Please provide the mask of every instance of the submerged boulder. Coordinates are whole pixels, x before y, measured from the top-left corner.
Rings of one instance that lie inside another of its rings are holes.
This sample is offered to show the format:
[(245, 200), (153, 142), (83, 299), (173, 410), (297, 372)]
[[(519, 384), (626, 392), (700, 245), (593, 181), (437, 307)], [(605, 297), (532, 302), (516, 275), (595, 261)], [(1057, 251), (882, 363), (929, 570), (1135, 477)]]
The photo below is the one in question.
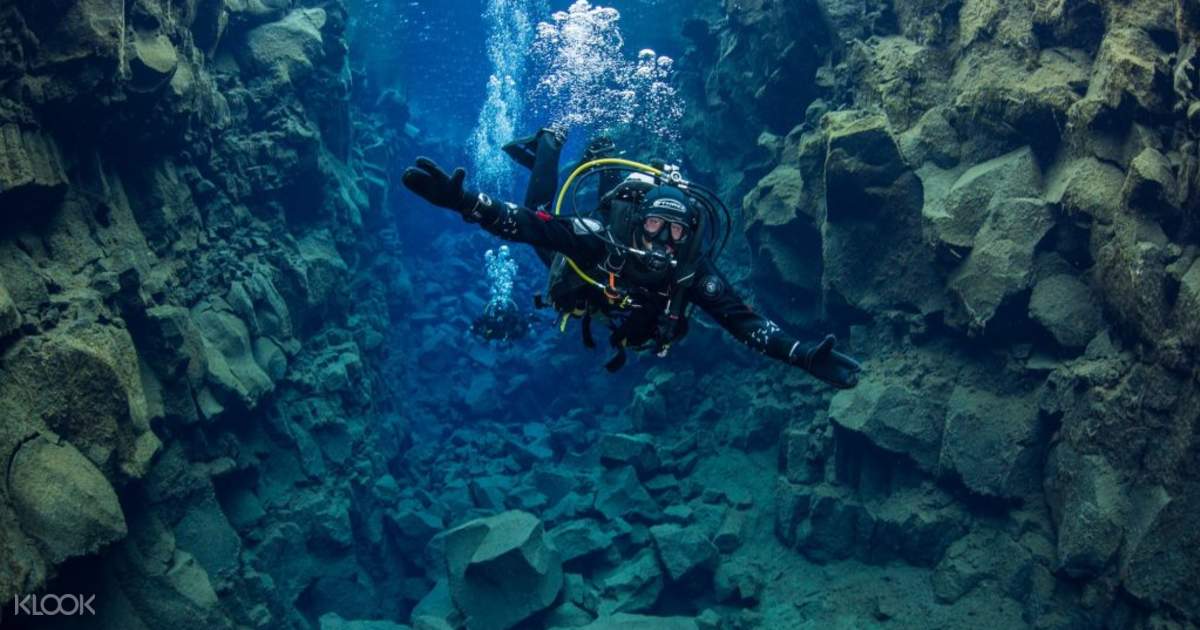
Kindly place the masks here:
[(319, 230), (308, 234), (299, 241), (299, 252), (303, 265), (295, 271), (302, 279), (302, 288), (311, 317), (313, 313), (322, 313), (324, 308), (339, 292), (343, 288), (349, 274), (349, 267), (346, 261), (342, 258), (332, 234), (324, 230)]
[(599, 612), (603, 615), (625, 612), (638, 612), (651, 610), (663, 590), (663, 574), (654, 552), (649, 549), (644, 549), (631, 560), (623, 563), (614, 570), (600, 579), (598, 583), (603, 599), (600, 603)]
[(1131, 163), (1121, 193), (1121, 204), (1132, 211), (1159, 218), (1167, 218), (1177, 212), (1179, 206), (1177, 184), (1170, 162), (1161, 152), (1153, 148), (1146, 148), (1137, 155)]
[(112, 76), (119, 72), (119, 61), (125, 42), (125, 3), (117, 0), (73, 0), (68, 2), (27, 2), (23, 8), (27, 20), (37, 35), (37, 60), (43, 64), (52, 65), (87, 64), (106, 71), (103, 75)]
[(747, 223), (752, 224), (758, 222), (765, 226), (770, 227), (785, 225), (795, 220), (803, 210), (804, 194), (803, 176), (800, 170), (793, 166), (785, 164), (777, 167), (760, 180), (750, 192), (743, 198), (743, 206), (747, 212)]
[(395, 508), (387, 511), (384, 516), (386, 522), (390, 523), (398, 534), (397, 543), (403, 549), (414, 552), (420, 550), (436, 535), (441, 531), (444, 525), (442, 518), (429, 509), (414, 501), (408, 500), (403, 502)]
[(1170, 88), (1164, 53), (1146, 31), (1139, 28), (1117, 27), (1106, 32), (1096, 56), (1086, 98), (1098, 101), (1111, 110), (1130, 116), (1138, 109), (1140, 113), (1165, 114), (1168, 110)]
[(792, 321), (798, 322), (812, 315), (812, 311), (819, 302), (823, 262), (820, 245), (821, 240), (819, 216), (825, 205), (823, 162), (827, 150), (825, 134), (817, 131), (799, 133), (794, 130), (786, 140), (775, 138), (778, 145), (786, 144), (780, 164), (760, 179), (743, 199), (746, 238), (754, 255), (752, 270), (755, 284), (770, 287), (771, 291), (759, 291), (759, 296), (769, 307)]
[(121, 473), (130, 477), (142, 477), (161, 444), (149, 427), (147, 403), (135, 347), (126, 330), (110, 326), (78, 324), (47, 334), (22, 338), (0, 360), (0, 399), (14, 406), (25, 419), (42, 424), (76, 448), (106, 475)]
[(876, 215), (899, 195), (903, 197), (903, 191), (895, 188), (901, 176), (910, 171), (887, 125), (887, 119), (879, 114), (860, 118), (839, 126), (830, 132), (826, 162), (826, 191), (829, 221), (835, 222), (853, 218), (868, 218)]
[(280, 16), (292, 2), (288, 0), (223, 0), (228, 11), (236, 15), (252, 17), (261, 20)]
[(555, 601), (563, 585), (562, 565), (558, 552), (547, 540), (541, 521), (529, 513), (510, 511), (491, 517), (474, 520), (444, 533), (444, 549), (451, 600), (464, 616), (467, 630), (507, 630), (548, 607)]
[(150, 90), (158, 88), (171, 79), (179, 66), (179, 55), (169, 38), (164, 33), (150, 33), (136, 32), (133, 38), (133, 55), (130, 61), (134, 81), (137, 88), (143, 90)]
[(827, 210), (820, 243), (824, 267), (822, 282), (825, 306), (830, 316), (861, 317), (862, 313), (896, 309), (929, 313), (940, 310), (944, 303), (942, 282), (929, 249), (911, 246), (924, 238), (921, 214), (924, 195), (922, 182), (907, 165), (884, 117), (856, 112), (843, 112), (837, 116), (831, 115), (825, 178)]
[(1081, 349), (1103, 328), (1104, 322), (1100, 307), (1088, 286), (1076, 276), (1065, 274), (1056, 274), (1039, 281), (1034, 287), (1030, 298), (1029, 315), (1053, 336), (1058, 343), (1066, 348)]
[(424, 627), (433, 627), (462, 628), (462, 617), (451, 599), (447, 578), (438, 579), (430, 591), (414, 606), (411, 614), (413, 625), (419, 628)]
[(50, 561), (56, 564), (70, 558), (95, 552), (104, 545), (124, 537), (127, 531), (124, 515), (113, 488), (92, 462), (69, 443), (56, 443), (45, 437), (36, 437), (20, 446), (8, 464), (8, 489), (23, 530), (42, 544)]
[(654, 520), (659, 513), (659, 506), (640, 482), (634, 469), (629, 466), (606, 471), (600, 479), (594, 501), (594, 508), (607, 519), (612, 520), (620, 517), (640, 519), (647, 521)]
[(1165, 261), (1170, 260), (1172, 245), (1162, 226), (1149, 217), (1123, 214), (1117, 214), (1110, 230), (1094, 229), (1092, 234), (1096, 261), (1093, 273), (1098, 292), (1105, 304), (1105, 313), (1113, 315), (1126, 328), (1152, 344), (1158, 344), (1170, 336), (1167, 331), (1174, 280), (1167, 272)]
[(1058, 526), (1056, 570), (1074, 577), (1089, 577), (1099, 575), (1113, 559), (1123, 538), (1129, 508), (1126, 487), (1120, 475), (1103, 456), (1080, 453), (1069, 445), (1059, 444), (1051, 453), (1047, 461), (1046, 480), (1047, 503)]
[(247, 407), (252, 407), (275, 387), (273, 381), (258, 363), (254, 354), (249, 329), (246, 322), (233, 313), (231, 307), (220, 298), (194, 307), (191, 313), (203, 344), (208, 384), (213, 388), (216, 400), (223, 406), (235, 401)]
[(576, 628), (587, 625), (594, 620), (594, 616), (574, 603), (568, 601), (562, 604), (545, 616), (544, 621), (546, 628)]
[[(23, 128), (15, 124), (0, 125), (0, 156), (5, 156), (0, 162), (0, 212), (0, 221), (6, 222), (12, 219), (46, 218), (30, 216), (36, 214), (48, 214), (48, 203), (60, 198), (68, 185), (67, 175), (57, 143), (50, 137), (37, 131)], [(25, 215), (15, 217), (16, 212)]]
[(821, 563), (854, 557), (858, 554), (866, 554), (871, 546), (869, 537), (876, 527), (875, 517), (861, 502), (830, 486), (817, 486), (810, 498), (806, 519), (800, 523), (796, 530), (796, 546), (809, 558)]
[[(982, 149), (989, 154), (1017, 143), (1032, 145), (1039, 153), (1051, 154), (1060, 141), (1063, 131), (1061, 122), (1087, 85), (1090, 60), (1082, 51), (1060, 48), (1017, 54), (1009, 47), (972, 50), (956, 63), (952, 81), (959, 93), (953, 99), (959, 127), (975, 146), (963, 149), (964, 156)], [(1001, 7), (1004, 3), (987, 1), (988, 6)], [(1025, 13), (1016, 9), (1010, 15)], [(1026, 30), (1020, 37), (1029, 37)], [(1027, 21), (1022, 30), (1029, 28)]]
[(567, 522), (556, 527), (549, 532), (549, 536), (555, 546), (559, 551), (564, 563), (568, 563), (574, 560), (585, 557), (608, 548), (612, 545), (612, 536), (602, 528), (598, 522), (590, 519), (585, 519)]
[(1175, 496), (1169, 497), (1161, 489), (1153, 499), (1139, 501), (1144, 525), (1131, 533), (1122, 552), (1120, 572), (1124, 587), (1136, 598), (1151, 605), (1166, 606), (1182, 611), (1190, 617), (1200, 616), (1200, 595), (1194, 586), (1200, 578), (1200, 554), (1195, 553), (1200, 543), (1200, 485), (1192, 481)]
[(1118, 211), (1125, 174), (1117, 167), (1089, 156), (1080, 158), (1057, 167), (1047, 178), (1047, 200), (1060, 204), (1066, 216), (1083, 215), (1105, 223), (1111, 222), (1114, 214)]
[(1035, 249), (1054, 225), (1049, 205), (1041, 199), (1029, 198), (1011, 198), (992, 204), (988, 218), (975, 238), (975, 246), (966, 260), (950, 279), (950, 288), (958, 297), (965, 310), (967, 322), (973, 331), (983, 331), (1002, 307), (1031, 286), (1033, 279), (1033, 266)]
[(649, 435), (632, 435), (617, 433), (602, 436), (599, 445), (600, 459), (603, 464), (610, 467), (618, 467), (628, 465), (633, 466), (640, 476), (647, 476), (658, 468), (660, 463), (656, 448)]
[(729, 510), (713, 538), (713, 543), (721, 552), (731, 553), (741, 546), (749, 518), (746, 512), (738, 510)]
[(957, 132), (947, 119), (947, 107), (934, 107), (926, 112), (912, 128), (900, 135), (898, 141), (903, 154), (910, 164), (920, 165), (926, 162), (931, 162), (941, 168), (951, 168), (957, 165), (961, 158), (962, 148)]
[(914, 487), (889, 489), (881, 502), (868, 505), (870, 520), (858, 523), (868, 522), (874, 527), (871, 532), (869, 557), (898, 557), (916, 566), (932, 566), (940, 560), (949, 546), (964, 534), (970, 523), (970, 515), (954, 497), (931, 482), (923, 482)]
[(836, 425), (861, 434), (881, 449), (909, 456), (923, 469), (931, 472), (936, 469), (940, 451), (945, 412), (945, 404), (922, 392), (894, 379), (874, 379), (868, 376), (855, 389), (838, 392), (830, 403), (829, 418)]
[(203, 569), (212, 576), (228, 575), (237, 570), (242, 545), (241, 541), (215, 497), (209, 497), (193, 504), (174, 529), (174, 533), (177, 545), (192, 554)]
[(5, 337), (17, 330), (21, 324), (21, 315), (6, 288), (0, 283), (0, 338)]
[(764, 588), (764, 567), (757, 563), (740, 559), (729, 562), (722, 563), (713, 576), (713, 586), (717, 601), (734, 603), (742, 605), (753, 605), (757, 602)]
[[(976, 165), (965, 171), (953, 184), (942, 199), (925, 205), (924, 214), (939, 244), (956, 251), (967, 251), (976, 244), (976, 236), (992, 213), (993, 204), (998, 200), (1017, 197), (1031, 198), (1040, 195), (1041, 175), (1033, 151), (1027, 146), (1012, 152)], [(986, 238), (979, 238), (979, 242), (986, 243)]]
[(711, 571), (717, 564), (719, 552), (710, 540), (696, 527), (683, 527), (673, 524), (664, 524), (651, 527), (650, 532), (659, 558), (672, 581), (680, 581), (694, 571)]
[(1194, 348), (1200, 348), (1200, 318), (1196, 318), (1196, 313), (1200, 313), (1200, 259), (1197, 259), (1183, 275), (1180, 284), (1178, 298), (1174, 309), (1172, 318), (1182, 335), (1183, 341)]
[(630, 419), (635, 430), (643, 431), (656, 429), (668, 424), (675, 418), (668, 413), (667, 392), (673, 391), (672, 384), (676, 377), (675, 373), (663, 370), (652, 369), (647, 374), (647, 382), (635, 388), (633, 398), (629, 412)]
[(960, 385), (955, 388), (948, 402), (943, 443), (938, 466), (941, 476), (958, 478), (968, 489), (983, 495), (1007, 498), (1027, 496), (1037, 492), (1041, 487), (1042, 437), (1038, 431), (1038, 412), (1032, 399), (1018, 396), (1000, 396), (993, 393)]
[(296, 9), (280, 20), (262, 25), (250, 31), (246, 37), (246, 44), (241, 58), (246, 65), (263, 75), (285, 82), (296, 82), (308, 76), (313, 71), (314, 63), (323, 53), (324, 46), (321, 32), (327, 22), (327, 14), (323, 8)]
[(972, 532), (951, 544), (943, 558), (935, 568), (931, 580), (934, 594), (941, 602), (950, 603), (958, 600), (982, 584), (988, 582), (996, 584), (1006, 595), (1017, 598), (1028, 593), (1035, 560), (1030, 552), (1007, 535), (1001, 532), (980, 529)]
[[(105, 553), (105, 561), (111, 564), (107, 582), (115, 593), (120, 593), (120, 605), (96, 606), (104, 620), (100, 627), (139, 628), (169, 627), (178, 630), (234, 630), (234, 624), (229, 621), (222, 610), (210, 576), (191, 554), (177, 547), (169, 527), (153, 511), (135, 514), (131, 511), (128, 536)], [(271, 616), (263, 608), (260, 620), (269, 621)]]

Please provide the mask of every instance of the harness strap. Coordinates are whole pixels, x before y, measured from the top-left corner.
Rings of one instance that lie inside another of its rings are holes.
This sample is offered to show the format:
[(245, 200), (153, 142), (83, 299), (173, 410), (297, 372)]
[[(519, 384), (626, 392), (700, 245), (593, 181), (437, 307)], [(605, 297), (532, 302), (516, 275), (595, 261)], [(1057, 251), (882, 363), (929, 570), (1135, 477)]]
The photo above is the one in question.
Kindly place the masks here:
[(621, 295), (616, 286), (616, 273), (609, 271), (609, 280), (607, 285), (604, 289), (604, 295), (608, 298), (610, 302), (614, 302), (620, 299)]

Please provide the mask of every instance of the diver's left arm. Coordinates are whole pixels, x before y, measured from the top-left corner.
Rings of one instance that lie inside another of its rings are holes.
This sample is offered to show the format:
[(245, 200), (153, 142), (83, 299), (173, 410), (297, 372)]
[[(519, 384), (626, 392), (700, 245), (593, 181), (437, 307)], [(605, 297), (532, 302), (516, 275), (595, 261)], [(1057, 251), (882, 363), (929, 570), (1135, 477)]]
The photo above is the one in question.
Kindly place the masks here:
[(696, 280), (691, 287), (690, 301), (701, 308), (736, 338), (751, 348), (772, 358), (803, 368), (817, 378), (839, 388), (851, 388), (857, 384), (860, 364), (848, 356), (834, 350), (836, 339), (830, 334), (817, 344), (805, 344), (769, 319), (757, 313), (738, 296), (724, 276), (709, 263), (702, 263)]

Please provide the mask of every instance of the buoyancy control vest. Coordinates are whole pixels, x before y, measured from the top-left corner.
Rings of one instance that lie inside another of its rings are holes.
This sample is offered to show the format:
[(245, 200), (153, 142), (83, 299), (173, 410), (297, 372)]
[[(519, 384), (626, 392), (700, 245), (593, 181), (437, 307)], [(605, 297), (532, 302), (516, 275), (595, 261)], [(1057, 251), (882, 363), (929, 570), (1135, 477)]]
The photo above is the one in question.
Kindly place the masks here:
[[(701, 225), (696, 226), (696, 236), (681, 244), (674, 257), (675, 263), (666, 275), (647, 273), (637, 258), (640, 250), (629, 246), (641, 225), (639, 206), (646, 193), (659, 184), (655, 180), (668, 178), (668, 172), (629, 162), (639, 168), (600, 200), (595, 217), (573, 217), (572, 228), (579, 234), (592, 234), (606, 242), (605, 257), (585, 268), (560, 253), (551, 262), (545, 298), (537, 296), (534, 302), (540, 307), (554, 307), (559, 314), (558, 325), (563, 332), (572, 318), (579, 318), (582, 341), (589, 349), (596, 346), (591, 327), (594, 318), (603, 318), (610, 330), (610, 343), (616, 351), (605, 367), (611, 372), (621, 368), (626, 360), (626, 349), (652, 350), (659, 356), (665, 356), (671, 344), (687, 334), (688, 295), (702, 257)], [(559, 197), (556, 213), (561, 209), (562, 196), (578, 174), (590, 165), (583, 165), (568, 179)]]

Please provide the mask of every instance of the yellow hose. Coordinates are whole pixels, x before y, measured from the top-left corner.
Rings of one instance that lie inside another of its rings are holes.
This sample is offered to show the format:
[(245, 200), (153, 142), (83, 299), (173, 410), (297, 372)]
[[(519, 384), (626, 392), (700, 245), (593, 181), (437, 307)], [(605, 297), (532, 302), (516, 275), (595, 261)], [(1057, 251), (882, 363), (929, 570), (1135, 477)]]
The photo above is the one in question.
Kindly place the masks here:
[[(664, 172), (651, 166), (633, 161), (617, 158), (603, 158), (585, 163), (576, 168), (567, 179), (560, 190), (554, 209), (554, 215), (560, 215), (563, 202), (571, 186), (580, 175), (592, 169), (600, 166), (613, 165), (623, 166), (656, 176), (665, 176)], [(587, 275), (570, 257), (565, 257), (568, 264), (578, 276), (586, 282), (603, 290), (606, 286)]]

